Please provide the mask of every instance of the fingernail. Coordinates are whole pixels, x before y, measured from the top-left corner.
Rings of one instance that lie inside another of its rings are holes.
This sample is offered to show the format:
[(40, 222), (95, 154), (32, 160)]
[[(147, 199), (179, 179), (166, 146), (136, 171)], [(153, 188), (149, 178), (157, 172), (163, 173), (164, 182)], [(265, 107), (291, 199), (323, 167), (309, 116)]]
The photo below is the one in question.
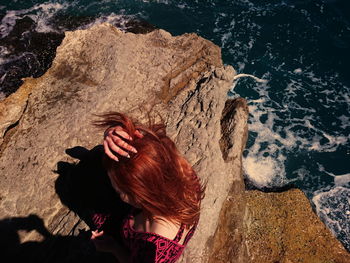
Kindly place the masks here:
[(128, 154), (125, 156), (128, 158), (130, 158), (130, 155)]
[(132, 152), (137, 153), (137, 150), (134, 148), (132, 148)]

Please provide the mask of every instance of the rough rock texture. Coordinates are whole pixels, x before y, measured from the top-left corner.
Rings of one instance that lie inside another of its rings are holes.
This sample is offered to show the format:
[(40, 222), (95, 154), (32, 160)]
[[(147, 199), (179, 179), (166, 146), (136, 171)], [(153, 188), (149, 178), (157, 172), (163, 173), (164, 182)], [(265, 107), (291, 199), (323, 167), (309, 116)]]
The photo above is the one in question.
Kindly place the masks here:
[(350, 263), (350, 255), (336, 238), (330, 232), (313, 211), (307, 198), (300, 190), (294, 189), (279, 193), (266, 193), (259, 191), (245, 191), (240, 184), (235, 183), (232, 187), (228, 197), (223, 206), (220, 216), (221, 220), (216, 232), (213, 251), (208, 262), (213, 262), (276, 263)]
[(249, 258), (251, 263), (270, 262), (284, 262), (293, 263), (297, 262), (310, 263), (345, 263), (350, 262), (350, 255), (344, 248), (338, 240), (333, 237), (331, 233), (312, 210), (308, 200), (300, 190), (295, 189), (280, 193), (263, 193), (259, 191), (246, 191), (247, 210), (245, 221), (246, 242)]
[[(231, 188), (220, 213), (220, 223), (217, 228), (214, 238), (210, 240), (212, 249), (209, 258), (209, 262), (248, 262), (244, 238), (244, 228), (243, 221), (246, 204), (244, 192), (245, 188), (243, 180), (235, 180), (231, 186)], [(236, 110), (243, 108), (248, 114), (248, 109), (246, 103), (238, 98), (234, 103), (226, 104), (221, 121), (223, 134), (229, 134), (241, 130), (236, 128), (236, 124), (240, 125), (239, 119), (243, 116), (238, 116), (244, 112)], [(247, 134), (246, 132), (241, 145), (235, 142), (226, 140), (221, 140), (222, 149), (230, 149), (227, 145), (233, 145), (236, 147), (245, 147), (245, 143), (247, 139)], [(236, 163), (241, 162), (242, 156), (231, 156), (223, 150), (225, 161)], [(233, 138), (229, 136), (223, 136), (223, 138)], [(229, 116), (235, 116), (233, 118)]]
[(4, 136), (7, 130), (19, 120), (24, 111), (27, 104), (28, 97), (32, 87), (35, 85), (36, 79), (32, 79), (27, 81), (21, 88), (18, 92), (11, 94), (6, 100), (0, 101), (0, 145), (2, 144)]
[[(94, 114), (112, 110), (124, 112), (144, 121), (150, 117), (157, 120), (163, 119), (170, 135), (207, 184), (207, 189), (199, 226), (180, 262), (349, 262), (347, 253), (313, 213), (306, 198), (297, 190), (269, 194), (253, 191), (245, 192), (241, 171), (241, 154), (247, 138), (247, 107), (244, 99), (226, 100), (226, 93), (232, 84), (235, 72), (232, 67), (223, 67), (219, 47), (193, 34), (173, 37), (162, 29), (143, 35), (122, 32), (109, 25), (105, 24), (82, 31), (68, 32), (57, 53), (52, 66), (45, 75), (37, 79), (28, 78), (18, 91), (0, 103), (0, 139), (5, 134), (0, 150), (0, 245), (6, 252), (20, 245), (20, 260), (28, 262), (82, 262), (80, 257), (74, 257), (77, 251), (88, 251), (89, 247), (81, 250), (81, 229), (88, 229), (89, 222), (83, 211), (94, 208), (107, 200), (96, 200), (92, 194), (103, 181), (94, 149), (89, 156), (83, 148), (91, 149), (101, 142), (102, 133), (90, 123), (97, 118)], [(89, 258), (91, 262), (105, 262), (100, 258)], [(75, 167), (76, 157), (83, 160)], [(37, 256), (28, 259), (28, 251)], [(72, 192), (81, 199), (75, 200)], [(74, 255), (67, 259), (66, 254)]]
[[(11, 232), (14, 242), (22, 241), (31, 246), (29, 240), (44, 240), (49, 235), (58, 236), (57, 240), (63, 240), (66, 235), (76, 235), (79, 228), (86, 227), (76, 214), (80, 213), (76, 203), (70, 206), (64, 194), (58, 187), (61, 182), (59, 174), (63, 164), (67, 165), (76, 161), (65, 153), (69, 148), (80, 146), (90, 149), (101, 143), (102, 133), (91, 125), (91, 121), (96, 119), (95, 114), (113, 110), (123, 112), (144, 121), (150, 116), (156, 119), (162, 118), (167, 125), (169, 134), (176, 142), (180, 149), (194, 166), (201, 178), (208, 183), (198, 230), (185, 252), (181, 262), (206, 262), (210, 250), (214, 234), (217, 227), (221, 208), (233, 183), (241, 183), (241, 153), (245, 143), (246, 133), (247, 110), (243, 99), (237, 105), (234, 118), (230, 118), (231, 109), (222, 116), (226, 99), (226, 94), (232, 83), (235, 72), (233, 68), (222, 66), (220, 48), (194, 34), (190, 34), (174, 37), (160, 29), (144, 35), (122, 32), (107, 24), (81, 31), (68, 32), (60, 47), (51, 68), (41, 77), (35, 80), (27, 79), (17, 94), (25, 93), (25, 87), (30, 87), (31, 93), (28, 100), (26, 96), (19, 100), (19, 108), (9, 122), (2, 126), (4, 130), (11, 128), (6, 134), (1, 149), (0, 164), (1, 182), (0, 217), (2, 229), (15, 221), (17, 230), (26, 230), (30, 233), (21, 231)], [(0, 106), (9, 112), (12, 102), (6, 103), (6, 99)], [(36, 232), (28, 222), (36, 222)], [(226, 103), (226, 109), (230, 109), (232, 101)], [(10, 118), (6, 113), (2, 118)], [(18, 126), (10, 126), (18, 121)]]

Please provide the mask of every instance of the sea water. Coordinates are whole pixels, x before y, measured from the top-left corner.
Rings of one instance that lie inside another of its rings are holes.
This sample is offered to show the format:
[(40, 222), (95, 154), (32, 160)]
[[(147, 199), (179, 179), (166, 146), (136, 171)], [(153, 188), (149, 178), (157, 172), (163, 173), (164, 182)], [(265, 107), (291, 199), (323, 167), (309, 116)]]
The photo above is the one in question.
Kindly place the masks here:
[[(248, 144), (244, 154), (244, 172), (248, 187), (254, 187), (266, 191), (295, 187), (302, 189), (309, 199), (316, 212), (349, 251), (350, 249), (350, 54), (350, 1), (344, 0), (206, 0), (167, 0), (151, 1), (113, 0), (93, 1), (89, 0), (55, 1), (0, 0), (0, 91), (3, 98), (10, 93), (5, 87), (21, 83), (8, 77), (23, 71), (37, 77), (44, 73), (50, 62), (40, 59), (28, 44), (34, 34), (43, 34), (52, 39), (46, 43), (46, 49), (55, 48), (63, 38), (62, 31), (88, 27), (94, 24), (109, 22), (125, 30), (129, 19), (141, 19), (177, 35), (189, 32), (194, 32), (220, 46), (225, 64), (231, 65), (240, 73), (249, 73), (267, 81), (262, 83), (246, 78), (232, 84), (232, 90), (227, 92), (229, 97), (241, 96), (247, 99), (250, 111)], [(15, 29), (20, 22), (25, 25), (22, 30)], [(16, 30), (17, 38), (11, 37)]]

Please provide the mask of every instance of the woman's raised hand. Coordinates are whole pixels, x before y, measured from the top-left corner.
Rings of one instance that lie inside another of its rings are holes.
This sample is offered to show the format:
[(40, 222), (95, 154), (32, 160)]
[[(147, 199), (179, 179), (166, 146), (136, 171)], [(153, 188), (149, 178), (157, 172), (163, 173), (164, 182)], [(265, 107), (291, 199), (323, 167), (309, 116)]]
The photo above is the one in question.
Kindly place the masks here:
[[(132, 141), (132, 137), (126, 132), (124, 130), (121, 126), (115, 126), (117, 127), (112, 127), (107, 129), (104, 135), (104, 142), (103, 142), (105, 153), (112, 159), (116, 161), (120, 161), (117, 155), (126, 156), (124, 157), (130, 158), (128, 151), (132, 152), (137, 153), (137, 150), (126, 141)], [(140, 132), (136, 130), (135, 135), (140, 138), (144, 137), (143, 136)]]

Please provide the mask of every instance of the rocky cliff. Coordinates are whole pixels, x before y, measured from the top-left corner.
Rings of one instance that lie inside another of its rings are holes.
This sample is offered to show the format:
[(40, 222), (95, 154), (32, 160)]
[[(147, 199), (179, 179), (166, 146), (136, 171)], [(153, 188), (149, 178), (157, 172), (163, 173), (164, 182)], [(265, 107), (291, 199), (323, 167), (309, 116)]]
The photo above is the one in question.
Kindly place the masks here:
[[(239, 262), (254, 263), (266, 262), (273, 263), (277, 262), (284, 263), (350, 263), (350, 254), (331, 233), (312, 210), (309, 201), (302, 191), (298, 189), (292, 189), (282, 192), (274, 192), (266, 193), (255, 190), (243, 190), (244, 194), (236, 195), (243, 192), (239, 185), (234, 184), (223, 206), (220, 216), (221, 220), (216, 232), (210, 257), (208, 262), (215, 263)], [(238, 240), (245, 245), (245, 254), (241, 254), (236, 242)]]
[[(91, 125), (97, 114), (112, 110), (126, 113), (144, 122), (150, 117), (156, 120), (162, 119), (166, 124), (170, 135), (183, 153), (194, 166), (203, 181), (208, 183), (198, 230), (184, 253), (182, 262), (205, 262), (211, 247), (211, 242), (218, 224), (221, 207), (233, 182), (241, 182), (241, 154), (245, 144), (247, 129), (246, 124), (248, 115), (245, 101), (241, 99), (232, 111), (232, 101), (226, 101), (226, 94), (232, 84), (235, 73), (233, 67), (222, 65), (220, 48), (193, 33), (175, 37), (160, 29), (143, 35), (122, 32), (106, 23), (83, 31), (67, 32), (50, 69), (39, 79), (26, 79), (20, 90), (1, 103), (1, 133), (5, 135), (1, 148), (0, 166), (1, 172), (1, 202), (0, 206), (2, 226), (14, 227), (10, 222), (19, 222), (11, 233), (15, 242), (11, 245), (45, 243), (49, 237), (77, 236), (81, 229), (86, 228), (82, 208), (91, 208), (87, 202), (95, 202), (91, 199), (73, 201), (70, 188), (73, 181), (78, 181), (74, 192), (86, 194), (81, 188), (87, 187), (88, 170), (84, 178), (77, 179), (64, 173), (76, 160), (66, 154), (76, 157), (101, 143), (102, 133)], [(55, 243), (49, 242), (54, 247)]]
[[(242, 176), (241, 158), (247, 137), (248, 108), (244, 99), (227, 100), (226, 95), (236, 74), (233, 68), (222, 64), (220, 48), (193, 33), (175, 37), (160, 29), (144, 35), (122, 32), (106, 23), (86, 30), (67, 32), (50, 69), (40, 79), (27, 78), (19, 90), (0, 103), (0, 229), (2, 233), (0, 244), (4, 251), (22, 260), (40, 262), (80, 262), (88, 257), (80, 252), (91, 249), (83, 242), (90, 223), (88, 213), (113, 207), (113, 191), (109, 186), (101, 166), (99, 145), (102, 140), (102, 132), (92, 126), (97, 114), (109, 111), (118, 111), (126, 113), (144, 122), (149, 119), (165, 121), (170, 135), (207, 185), (207, 189), (199, 225), (180, 262), (309, 262), (310, 257), (292, 257), (297, 249), (303, 255), (316, 251), (309, 240), (298, 238), (300, 245), (291, 250), (288, 239), (292, 231), (286, 226), (305, 223), (302, 218), (312, 217), (316, 231), (309, 235), (316, 240), (318, 235), (324, 236), (322, 244), (316, 254), (326, 247), (325, 253), (331, 255), (332, 246), (337, 257), (312, 257), (324, 260), (318, 262), (347, 262), (347, 253), (328, 232), (311, 210), (305, 197), (287, 193), (280, 196), (275, 193), (245, 192)], [(306, 207), (305, 213), (293, 215), (288, 212), (292, 204), (296, 212), (301, 207)], [(98, 259), (88, 256), (89, 262), (103, 262), (111, 259), (100, 255)]]

